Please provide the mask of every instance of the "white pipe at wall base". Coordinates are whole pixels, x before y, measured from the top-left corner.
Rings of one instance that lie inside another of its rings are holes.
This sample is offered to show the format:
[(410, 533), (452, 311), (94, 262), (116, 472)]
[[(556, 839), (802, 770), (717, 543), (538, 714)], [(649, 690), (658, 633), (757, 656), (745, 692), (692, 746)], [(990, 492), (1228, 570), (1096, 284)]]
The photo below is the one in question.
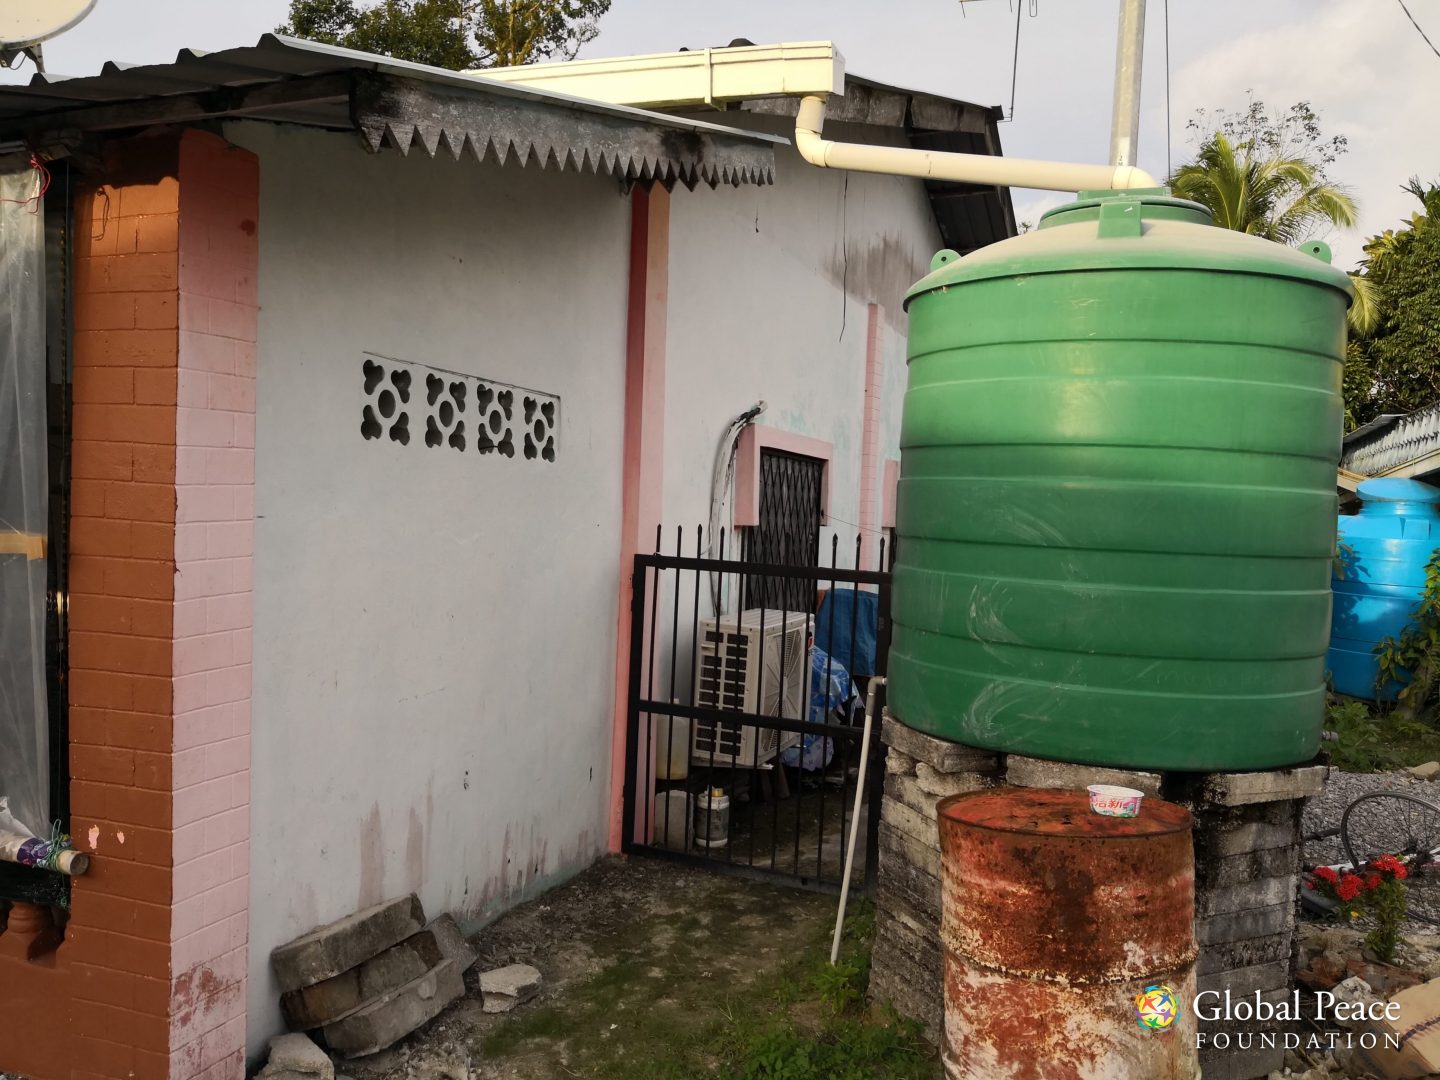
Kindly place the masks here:
[(869, 771), (869, 750), (873, 728), (874, 710), (877, 690), (886, 683), (885, 677), (875, 676), (868, 683), (856, 790), (852, 814), (836, 921), (832, 942), (830, 961), (832, 966), (837, 965), (858, 834), (860, 815), (862, 810), (866, 778)]
[(1074, 192), (1093, 190), (1152, 188), (1161, 186), (1150, 174), (1132, 166), (1086, 165), (834, 142), (821, 138), (826, 106), (825, 98), (809, 95), (802, 99), (796, 121), (795, 146), (806, 161), (819, 167), (937, 179), (976, 184)]

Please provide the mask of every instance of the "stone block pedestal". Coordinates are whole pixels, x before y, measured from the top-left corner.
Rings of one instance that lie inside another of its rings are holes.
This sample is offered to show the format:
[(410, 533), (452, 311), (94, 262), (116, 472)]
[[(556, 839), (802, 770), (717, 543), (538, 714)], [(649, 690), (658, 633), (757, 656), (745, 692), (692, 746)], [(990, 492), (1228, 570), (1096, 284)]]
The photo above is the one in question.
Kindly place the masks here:
[[(1150, 773), (1077, 765), (980, 750), (933, 738), (906, 726), (886, 712), (881, 735), (888, 749), (879, 836), (876, 906), (877, 920), (870, 983), (872, 999), (891, 1002), (901, 1014), (919, 1021), (932, 1042), (941, 1039), (943, 1014), (943, 961), (939, 939), (940, 907), (939, 844), (935, 807), (941, 797), (1000, 784), (1025, 787), (1082, 788), (1095, 782), (1129, 786), (1189, 807), (1195, 817), (1197, 988), (1280, 997), (1290, 985), (1298, 880), (1302, 846), (1300, 820), (1304, 799), (1322, 791), (1326, 769), (1318, 766), (1235, 774)], [(1283, 1050), (1201, 1052), (1206, 1080), (1243, 1080), (1264, 1075), (1283, 1066)]]

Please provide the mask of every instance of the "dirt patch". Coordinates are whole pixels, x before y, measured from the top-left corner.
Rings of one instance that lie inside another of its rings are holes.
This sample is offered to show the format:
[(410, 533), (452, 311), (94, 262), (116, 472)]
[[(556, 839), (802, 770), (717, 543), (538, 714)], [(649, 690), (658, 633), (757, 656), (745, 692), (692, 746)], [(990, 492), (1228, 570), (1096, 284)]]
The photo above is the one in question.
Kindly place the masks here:
[[(481, 958), (467, 978), (472, 993), (410, 1039), (381, 1055), (342, 1064), (340, 1071), (359, 1080), (398, 1078), (683, 1077), (713, 1075), (760, 1025), (793, 1016), (798, 1029), (819, 1031), (825, 1011), (811, 985), (816, 964), (824, 962), (836, 905), (832, 896), (762, 884), (649, 859), (608, 859), (537, 901), (513, 911), (485, 929), (474, 942)], [(540, 996), (509, 1014), (484, 1014), (475, 987), (479, 971), (512, 963), (532, 963), (546, 979)]]

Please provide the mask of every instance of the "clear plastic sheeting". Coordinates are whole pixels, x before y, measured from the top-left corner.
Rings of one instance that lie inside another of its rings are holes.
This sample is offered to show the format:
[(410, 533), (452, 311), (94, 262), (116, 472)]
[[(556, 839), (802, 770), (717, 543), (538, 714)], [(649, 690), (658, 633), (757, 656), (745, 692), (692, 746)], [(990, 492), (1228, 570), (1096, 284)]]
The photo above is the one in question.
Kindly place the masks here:
[(0, 831), (49, 835), (49, 743), (46, 684), (45, 626), (47, 582), (46, 544), (48, 497), (44, 316), (45, 312), (43, 215), (38, 204), (36, 174), (28, 165), (17, 169), (12, 162), (0, 167), (0, 360)]

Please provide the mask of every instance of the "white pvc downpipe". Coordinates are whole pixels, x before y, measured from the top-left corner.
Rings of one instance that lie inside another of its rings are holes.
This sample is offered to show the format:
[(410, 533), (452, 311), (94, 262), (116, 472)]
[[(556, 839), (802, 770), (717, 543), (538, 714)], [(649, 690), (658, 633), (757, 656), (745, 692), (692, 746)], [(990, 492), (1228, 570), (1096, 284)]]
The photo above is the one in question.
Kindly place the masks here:
[(1133, 166), (1087, 165), (835, 142), (821, 138), (826, 108), (825, 98), (811, 95), (802, 98), (796, 120), (795, 145), (802, 157), (814, 166), (988, 185), (1074, 192), (1092, 190), (1155, 188), (1161, 185), (1149, 174)]

